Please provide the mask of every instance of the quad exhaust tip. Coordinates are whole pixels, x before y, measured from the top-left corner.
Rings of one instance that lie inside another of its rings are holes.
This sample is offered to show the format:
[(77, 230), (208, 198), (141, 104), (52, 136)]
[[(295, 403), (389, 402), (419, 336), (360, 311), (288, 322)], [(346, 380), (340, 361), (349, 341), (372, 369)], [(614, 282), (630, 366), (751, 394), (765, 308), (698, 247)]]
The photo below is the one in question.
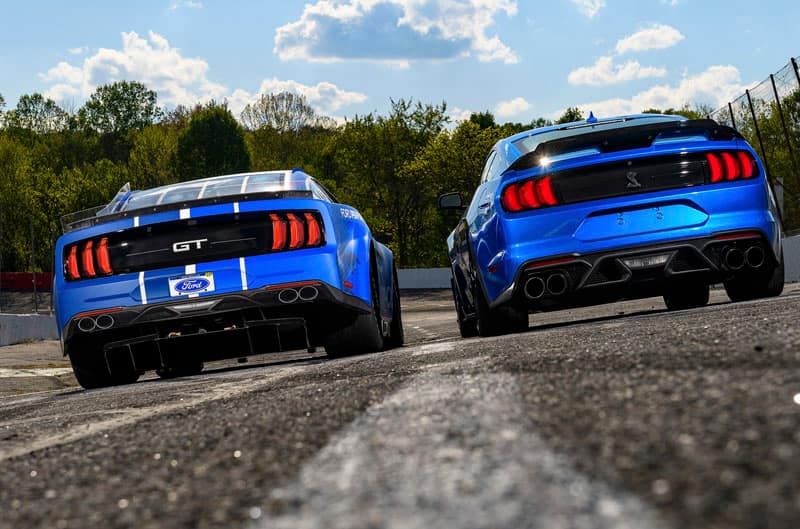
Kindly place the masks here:
[(731, 248), (725, 253), (724, 258), (724, 263), (727, 268), (733, 271), (741, 270), (746, 264), (746, 260), (745, 253), (741, 250), (737, 248)]
[(529, 300), (537, 300), (543, 297), (546, 293), (552, 296), (559, 296), (565, 293), (568, 288), (568, 281), (565, 274), (559, 272), (551, 274), (545, 279), (539, 276), (530, 277), (525, 283), (523, 289), (524, 293)]
[(760, 268), (765, 262), (765, 254), (763, 250), (760, 246), (752, 246), (746, 250), (745, 255), (745, 260), (748, 266), (752, 268)]
[(299, 289), (291, 288), (286, 288), (281, 290), (278, 295), (279, 301), (285, 304), (293, 303), (299, 300), (304, 301), (311, 301), (317, 298), (319, 294), (318, 290), (315, 286), (307, 285)]
[(77, 323), (78, 329), (83, 332), (89, 332), (96, 329), (101, 330), (106, 330), (112, 327), (116, 323), (113, 317), (107, 314), (103, 314), (95, 318), (88, 316), (79, 319)]

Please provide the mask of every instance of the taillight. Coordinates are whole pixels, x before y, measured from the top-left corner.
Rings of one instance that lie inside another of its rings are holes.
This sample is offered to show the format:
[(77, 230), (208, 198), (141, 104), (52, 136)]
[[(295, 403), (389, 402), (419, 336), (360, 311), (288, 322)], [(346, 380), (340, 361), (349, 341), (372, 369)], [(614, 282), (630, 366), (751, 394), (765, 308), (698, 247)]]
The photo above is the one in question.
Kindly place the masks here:
[(99, 242), (95, 251), (97, 263), (97, 268), (99, 268), (100, 273), (104, 275), (110, 275), (112, 272), (109, 253), (107, 245), (108, 243), (108, 238), (102, 238)]
[(94, 265), (93, 246), (93, 241), (89, 240), (85, 245), (82, 254), (82, 267), (84, 274), (90, 278), (96, 277), (96, 274)]
[(536, 209), (541, 207), (558, 205), (559, 203), (553, 188), (551, 176), (546, 176), (541, 178), (522, 181), (509, 184), (503, 191), (501, 195), (501, 204), (506, 211), (515, 212), (526, 210)]
[(707, 153), (706, 156), (710, 177), (711, 183), (716, 183), (724, 181), (733, 181), (751, 178), (757, 175), (758, 170), (755, 158), (748, 151), (724, 151), (717, 153)]
[(272, 246), (272, 250), (281, 250), (285, 247), (286, 241), (286, 224), (278, 215), (272, 214), (270, 216), (272, 224), (273, 241)]
[(65, 258), (64, 271), (65, 277), (69, 280), (77, 280), (83, 278), (93, 278), (103, 275), (109, 275), (113, 274), (108, 245), (108, 237), (102, 237), (104, 238), (85, 241), (67, 246), (65, 249)]
[(318, 246), (321, 241), (321, 231), (320, 226), (316, 218), (310, 213), (305, 213), (305, 217), (308, 230), (308, 237), (307, 246)]
[(297, 249), (304, 245), (304, 230), (302, 222), (292, 213), (286, 214), (290, 224), (290, 234), (291, 238), (289, 247), (292, 249)]
[(317, 213), (305, 212), (299, 213), (288, 212), (269, 214), (272, 226), (272, 244), (271, 249), (275, 251), (306, 248), (321, 246), (324, 241), (322, 224)]
[(67, 277), (72, 280), (76, 280), (80, 278), (80, 275), (78, 263), (77, 251), (78, 249), (76, 244), (70, 247), (68, 254), (66, 270), (67, 272)]

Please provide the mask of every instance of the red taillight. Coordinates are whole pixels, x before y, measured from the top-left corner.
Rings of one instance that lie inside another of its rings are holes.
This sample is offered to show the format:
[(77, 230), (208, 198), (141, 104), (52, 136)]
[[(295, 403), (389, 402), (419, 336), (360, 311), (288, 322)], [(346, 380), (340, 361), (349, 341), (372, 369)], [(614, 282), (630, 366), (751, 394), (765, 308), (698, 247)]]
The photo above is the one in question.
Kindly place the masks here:
[(272, 223), (272, 236), (273, 234), (272, 250), (282, 250), (286, 244), (286, 224), (278, 215), (272, 214), (270, 216)]
[(77, 251), (78, 249), (77, 245), (73, 245), (69, 250), (69, 254), (67, 260), (67, 265), (66, 269), (69, 279), (76, 280), (80, 278), (78, 263)]
[(102, 238), (99, 242), (95, 252), (97, 263), (100, 272), (104, 275), (110, 275), (113, 271), (110, 262), (110, 258), (108, 248), (108, 238)]
[(296, 249), (302, 247), (304, 243), (304, 228), (302, 222), (293, 213), (288, 213), (287, 216), (290, 226), (290, 235), (291, 237), (289, 245), (290, 249)]
[(512, 183), (505, 188), (501, 197), (501, 202), (504, 209), (511, 212), (517, 212), (524, 209), (520, 202), (518, 195), (518, 190), (519, 186), (515, 183)]
[(94, 265), (93, 246), (93, 241), (86, 242), (86, 243), (82, 252), (82, 258), (81, 262), (83, 271), (85, 275), (91, 278), (96, 276), (96, 273)]
[(737, 180), (741, 175), (741, 171), (738, 160), (731, 154), (727, 152), (724, 152), (721, 154), (725, 170), (726, 176), (726, 180)]
[(739, 162), (741, 166), (742, 172), (742, 177), (746, 179), (750, 178), (754, 175), (755, 171), (755, 161), (753, 157), (748, 153), (743, 151), (737, 153)]
[(710, 182), (715, 183), (726, 181), (733, 181), (751, 178), (756, 175), (758, 170), (755, 159), (748, 151), (724, 151), (716, 153), (707, 153), (706, 158), (710, 175)]
[(507, 186), (503, 191), (501, 195), (501, 204), (506, 211), (513, 212), (518, 212), (524, 210), (536, 209), (545, 206), (551, 206), (558, 205), (558, 200), (553, 189), (552, 180), (550, 176), (546, 176), (542, 178), (512, 183)]
[(308, 237), (307, 246), (317, 246), (320, 244), (322, 237), (320, 226), (316, 218), (310, 213), (304, 213), (308, 229)]
[(723, 167), (722, 163), (719, 158), (716, 154), (708, 153), (706, 156), (710, 172), (711, 178), (711, 182), (714, 183), (722, 181), (724, 177), (723, 174)]
[(543, 204), (550, 206), (557, 205), (558, 201), (555, 196), (552, 186), (552, 180), (550, 176), (547, 176), (536, 182), (536, 192), (539, 199)]

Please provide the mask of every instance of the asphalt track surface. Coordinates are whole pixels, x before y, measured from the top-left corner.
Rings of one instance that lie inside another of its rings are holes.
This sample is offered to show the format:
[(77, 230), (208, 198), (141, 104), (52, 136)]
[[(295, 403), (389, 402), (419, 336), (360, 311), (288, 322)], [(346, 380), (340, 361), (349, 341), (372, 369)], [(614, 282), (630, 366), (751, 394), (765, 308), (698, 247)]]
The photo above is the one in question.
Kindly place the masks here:
[(707, 308), (667, 313), (658, 299), (533, 316), (529, 332), (505, 337), (463, 340), (457, 337), (448, 293), (411, 294), (403, 300), (408, 345), (398, 350), (331, 361), (305, 352), (255, 358), (249, 365), (217, 364), (198, 376), (168, 381), (149, 379), (130, 386), (90, 391), (71, 389), (0, 398), (0, 527), (82, 528), (87, 527), (405, 528), (426, 527), (503, 528), (662, 528), (797, 527), (800, 523), (800, 288), (794, 286), (778, 299), (732, 304), (717, 290)]

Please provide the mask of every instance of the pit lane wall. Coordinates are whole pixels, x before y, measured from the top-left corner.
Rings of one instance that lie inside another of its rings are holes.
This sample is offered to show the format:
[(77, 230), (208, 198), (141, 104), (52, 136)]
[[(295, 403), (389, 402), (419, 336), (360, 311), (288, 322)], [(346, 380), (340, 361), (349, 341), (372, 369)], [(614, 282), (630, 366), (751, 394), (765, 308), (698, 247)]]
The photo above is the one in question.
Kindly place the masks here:
[[(9, 345), (22, 342), (49, 339), (57, 339), (57, 329), (53, 316), (40, 315), (0, 314), (0, 346)], [(450, 289), (450, 271), (446, 268), (429, 268), (427, 269), (402, 269), (398, 271), (399, 286), (402, 290), (425, 289)], [(800, 236), (786, 237), (784, 242), (786, 282), (800, 282)]]

